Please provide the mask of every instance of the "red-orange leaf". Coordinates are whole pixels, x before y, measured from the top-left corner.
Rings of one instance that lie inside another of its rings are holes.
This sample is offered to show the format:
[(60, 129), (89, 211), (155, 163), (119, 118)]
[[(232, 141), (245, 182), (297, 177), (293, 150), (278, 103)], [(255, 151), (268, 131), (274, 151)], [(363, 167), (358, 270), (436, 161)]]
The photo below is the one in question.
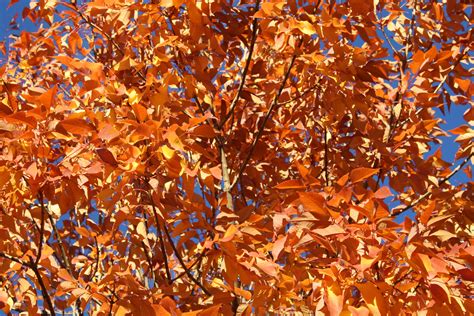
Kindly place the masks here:
[(357, 168), (352, 170), (350, 173), (350, 178), (353, 184), (364, 180), (378, 173), (379, 169), (368, 168), (360, 167), (362, 168)]

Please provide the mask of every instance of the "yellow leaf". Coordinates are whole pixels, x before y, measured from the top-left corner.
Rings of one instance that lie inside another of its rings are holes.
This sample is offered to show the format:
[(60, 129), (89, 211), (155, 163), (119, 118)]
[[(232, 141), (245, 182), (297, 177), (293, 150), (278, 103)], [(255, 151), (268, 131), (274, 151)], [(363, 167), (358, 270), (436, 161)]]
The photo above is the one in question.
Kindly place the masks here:
[(327, 287), (326, 289), (327, 295), (326, 302), (328, 307), (329, 313), (331, 316), (335, 316), (340, 315), (341, 312), (343, 308), (343, 297), (339, 286), (335, 281), (332, 285)]
[(161, 150), (165, 158), (168, 160), (174, 157), (175, 151), (167, 146), (168, 145), (163, 145), (161, 148)]
[(232, 239), (236, 233), (237, 233), (238, 229), (235, 225), (230, 225), (224, 235), (221, 239), (222, 242), (226, 242), (232, 240)]
[(176, 150), (182, 150), (184, 149), (183, 144), (178, 136), (175, 131), (168, 131), (167, 135), (166, 136), (171, 146), (172, 147)]
[(144, 239), (147, 239), (146, 224), (145, 226), (144, 222), (139, 222), (137, 225), (136, 229), (139, 236), (140, 236)]
[(127, 56), (119, 62), (113, 67), (115, 69), (113, 70), (120, 71), (127, 70), (131, 68), (136, 66), (137, 64), (134, 60), (130, 59), (131, 58)]
[(315, 28), (312, 24), (307, 21), (299, 21), (298, 24), (298, 29), (304, 34), (308, 35), (312, 35), (316, 33), (316, 29)]
[(128, 101), (130, 105), (132, 105), (136, 104), (141, 100), (142, 96), (136, 89), (129, 89), (126, 93), (128, 97)]

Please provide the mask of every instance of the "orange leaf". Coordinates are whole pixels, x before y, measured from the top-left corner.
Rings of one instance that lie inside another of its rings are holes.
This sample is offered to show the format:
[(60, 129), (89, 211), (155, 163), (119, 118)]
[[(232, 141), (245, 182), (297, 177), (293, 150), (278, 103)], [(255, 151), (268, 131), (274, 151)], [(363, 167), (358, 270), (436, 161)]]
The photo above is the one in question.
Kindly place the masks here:
[(252, 296), (251, 292), (247, 291), (237, 287), (235, 287), (234, 290), (235, 294), (236, 294), (243, 297), (247, 300), (250, 300)]
[(357, 168), (351, 171), (350, 174), (350, 178), (352, 182), (352, 183), (356, 183), (368, 178), (378, 173), (379, 169), (366, 168), (362, 167), (363, 168)]
[(338, 234), (345, 233), (345, 230), (338, 225), (336, 224), (320, 229), (315, 229), (312, 231), (319, 235), (324, 236), (326, 236)]
[(267, 274), (274, 277), (277, 276), (279, 266), (275, 263), (265, 260), (258, 258), (256, 258), (256, 266), (261, 270)]
[(92, 129), (87, 122), (81, 119), (74, 118), (72, 119), (67, 119), (62, 121), (58, 123), (57, 127), (58, 131), (64, 133), (64, 132), (74, 134), (82, 135), (86, 134), (91, 131), (92, 131)]
[(339, 285), (336, 283), (331, 284), (333, 285), (326, 287), (327, 297), (325, 297), (329, 312), (330, 316), (335, 316), (339, 315), (342, 311), (344, 303), (343, 298)]
[(299, 192), (299, 197), (301, 202), (306, 209), (311, 212), (326, 216), (328, 215), (328, 213), (325, 207), (326, 202), (323, 196), (317, 193), (313, 192)]
[(272, 250), (272, 254), (275, 261), (277, 261), (279, 256), (285, 245), (287, 238), (286, 234), (284, 237), (280, 238), (274, 242)]
[(138, 121), (142, 122), (146, 121), (148, 116), (147, 109), (143, 106), (137, 103), (132, 105), (132, 108)]
[(230, 225), (224, 235), (223, 238), (220, 239), (220, 241), (225, 242), (232, 240), (232, 239), (237, 232), (238, 232), (238, 228), (234, 225)]
[(169, 131), (166, 136), (172, 148), (173, 148), (176, 150), (182, 150), (184, 149), (183, 144), (178, 136), (175, 131)]
[(206, 124), (207, 125), (200, 125), (193, 129), (192, 134), (199, 137), (208, 138), (212, 138), (216, 136), (216, 134), (213, 128), (210, 126)]
[(388, 197), (393, 196), (393, 195), (388, 187), (384, 186), (376, 191), (374, 195), (376, 199), (384, 199)]
[(110, 124), (106, 124), (99, 132), (98, 134), (99, 138), (103, 139), (104, 140), (109, 141), (120, 136), (120, 132), (116, 130), (114, 126)]
[(369, 282), (363, 283), (355, 284), (360, 291), (363, 298), (372, 314), (377, 315), (387, 315), (388, 310), (387, 308), (387, 304), (383, 296), (375, 285)]
[(275, 186), (275, 188), (283, 190), (286, 189), (303, 189), (305, 188), (304, 184), (303, 186), (299, 180), (287, 180)]

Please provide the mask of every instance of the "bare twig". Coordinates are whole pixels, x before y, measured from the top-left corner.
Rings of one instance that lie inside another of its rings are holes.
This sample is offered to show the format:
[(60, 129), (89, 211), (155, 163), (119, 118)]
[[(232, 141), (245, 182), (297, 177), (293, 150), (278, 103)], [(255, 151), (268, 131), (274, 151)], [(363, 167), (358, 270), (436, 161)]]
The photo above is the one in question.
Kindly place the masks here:
[(44, 207), (49, 219), (51, 226), (52, 226), (53, 232), (60, 248), (61, 254), (62, 259), (68, 272), (69, 272), (71, 276), (73, 275), (70, 262), (65, 250), (62, 239), (57, 229), (56, 224), (52, 216), (46, 208), (47, 207)]
[(300, 95), (289, 100), (284, 102), (280, 102), (278, 105), (278, 107), (285, 105), (298, 100), (300, 99), (320, 86), (319, 80), (320, 82), (321, 77), (318, 77), (318, 78), (315, 84), (308, 88), (300, 94)]

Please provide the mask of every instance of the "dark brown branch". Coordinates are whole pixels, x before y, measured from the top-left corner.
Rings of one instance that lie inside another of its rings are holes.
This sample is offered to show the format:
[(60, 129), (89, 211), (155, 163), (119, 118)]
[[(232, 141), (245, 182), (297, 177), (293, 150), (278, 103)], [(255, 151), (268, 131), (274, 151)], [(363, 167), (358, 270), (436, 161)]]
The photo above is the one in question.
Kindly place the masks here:
[[(403, 208), (394, 210), (391, 215), (392, 217), (397, 216), (409, 210), (420, 203), (421, 202), (426, 198), (430, 196), (432, 193), (433, 186), (431, 186), (427, 191), (411, 203)], [(464, 159), (462, 163), (455, 168), (449, 175), (439, 181), (438, 186), (440, 186), (445, 183), (464, 167), (474, 154), (474, 153), (472, 153)]]
[(18, 258), (12, 256), (3, 252), (0, 252), (0, 257), (6, 259), (20, 264), (24, 266), (29, 267), (29, 264)]
[(43, 202), (44, 197), (42, 191), (40, 191), (38, 195), (38, 198), (40, 203), (41, 209), (40, 230), (39, 243), (37, 255), (35, 261), (35, 265), (38, 265), (42, 255), (42, 251), (44, 235), (45, 217), (46, 209), (45, 211), (44, 200)]
[[(147, 246), (143, 240), (141, 243), (149, 266), (149, 272), (151, 272), (152, 280), (153, 278), (154, 282), (155, 286), (157, 283), (155, 276), (152, 259), (148, 251), (149, 247), (151, 252), (151, 245), (149, 245)], [(149, 233), (149, 229), (147, 221), (148, 220), (146, 212), (143, 212), (144, 222), (146, 230), (147, 235), (147, 237)], [(147, 239), (148, 241), (148, 236)]]
[(146, 246), (145, 242), (142, 241), (141, 243), (143, 251), (146, 257), (147, 262), (149, 266), (149, 272), (151, 272), (152, 277), (155, 283), (157, 283), (156, 282), (153, 270), (153, 266), (151, 258), (148, 252), (148, 250)]
[(328, 162), (328, 139), (327, 135), (328, 131), (327, 132), (327, 127), (324, 127), (324, 169), (325, 181), (325, 185), (327, 186), (329, 185), (329, 181)]
[(38, 281), (42, 294), (44, 302), (45, 301), (49, 311), (51, 315), (56, 315), (55, 312), (54, 306), (49, 295), (46, 287), (43, 281), (42, 277), (38, 268), (35, 262), (30, 262), (29, 266), (33, 271)]
[[(278, 104), (278, 100), (282, 93), (288, 79), (297, 56), (297, 53), (295, 52), (292, 58), (283, 80), (279, 89), (262, 123), (257, 132), (251, 145), (250, 149), (233, 182), (230, 188), (230, 191), (239, 180), (243, 173), (251, 157), (262, 134), (265, 128), (267, 122), (271, 116), (274, 109)], [(302, 43), (301, 40), (299, 47)]]
[[(190, 270), (197, 264), (201, 261), (206, 253), (206, 249), (204, 249), (195, 260), (190, 266), (189, 264), (188, 270)], [(172, 283), (173, 282), (179, 279), (185, 275), (186, 273), (186, 271), (184, 271), (182, 272), (172, 279)]]
[(163, 228), (177, 259), (180, 264), (185, 271), (188, 277), (197, 285), (201, 288), (206, 295), (211, 296), (212, 294), (205, 288), (201, 282), (194, 277), (189, 269), (184, 262), (179, 252), (174, 243), (171, 235), (168, 229), (167, 228), (166, 223), (163, 223)]
[(406, 39), (405, 54), (405, 60), (408, 60), (408, 48), (410, 43), (412, 42), (412, 47), (415, 44), (413, 40), (415, 37), (415, 27), (416, 13), (418, 2), (419, 1), (415, 0), (414, 6), (412, 11), (412, 15), (410, 23), (410, 31)]
[[(252, 25), (252, 36), (250, 45), (249, 50), (249, 54), (246, 61), (242, 75), (241, 81), (239, 85), (237, 93), (232, 102), (228, 113), (224, 117), (220, 123), (218, 127), (222, 128), (229, 118), (232, 116), (239, 99), (242, 91), (245, 84), (247, 73), (251, 62), (258, 31), (258, 19), (254, 18)], [(256, 0), (254, 12), (256, 12), (259, 10), (260, 0)]]
[(166, 249), (163, 238), (163, 235), (158, 215), (154, 201), (151, 193), (149, 193), (149, 197), (151, 201), (152, 208), (156, 226), (157, 226), (158, 237), (161, 250), (163, 259), (165, 266), (166, 276), (169, 284), (171, 284), (171, 274), (169, 268), (168, 260), (167, 256)]

